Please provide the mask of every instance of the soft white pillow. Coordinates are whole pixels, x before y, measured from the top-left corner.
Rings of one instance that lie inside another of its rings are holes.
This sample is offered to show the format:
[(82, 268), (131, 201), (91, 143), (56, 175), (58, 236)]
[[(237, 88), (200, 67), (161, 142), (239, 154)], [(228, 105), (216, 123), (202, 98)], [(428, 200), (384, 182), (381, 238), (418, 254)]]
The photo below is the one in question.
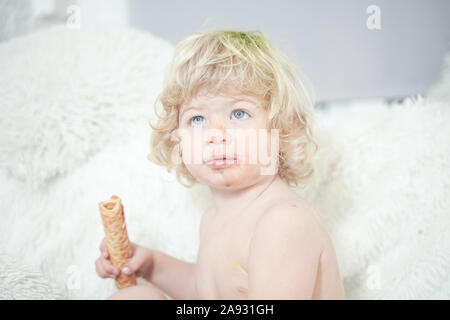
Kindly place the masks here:
[(173, 46), (149, 33), (126, 27), (109, 27), (102, 29), (84, 26), (80, 29), (70, 29), (63, 25), (58, 25), (0, 43), (0, 108), (2, 115), (0, 120), (0, 164), (14, 176), (37, 188), (44, 186), (46, 182), (77, 167), (110, 142), (123, 141), (128, 132), (124, 127), (124, 123), (152, 116), (154, 100), (161, 86), (163, 69), (167, 64), (172, 54)]

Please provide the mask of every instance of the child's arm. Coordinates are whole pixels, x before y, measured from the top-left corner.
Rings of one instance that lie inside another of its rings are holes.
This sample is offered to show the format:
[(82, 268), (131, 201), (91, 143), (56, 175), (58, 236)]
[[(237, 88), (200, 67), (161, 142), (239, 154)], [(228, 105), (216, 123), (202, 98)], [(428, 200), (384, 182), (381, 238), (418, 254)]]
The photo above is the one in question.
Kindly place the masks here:
[(286, 205), (280, 205), (266, 212), (258, 223), (251, 241), (248, 266), (249, 282), (248, 299), (312, 299), (319, 261), (323, 247), (319, 234), (317, 225), (310, 215), (300, 213), (297, 208)]
[(196, 300), (197, 298), (197, 294), (195, 282), (195, 263), (188, 263), (168, 255), (158, 250), (152, 250), (152, 269), (147, 280), (159, 288), (175, 300), (187, 299)]

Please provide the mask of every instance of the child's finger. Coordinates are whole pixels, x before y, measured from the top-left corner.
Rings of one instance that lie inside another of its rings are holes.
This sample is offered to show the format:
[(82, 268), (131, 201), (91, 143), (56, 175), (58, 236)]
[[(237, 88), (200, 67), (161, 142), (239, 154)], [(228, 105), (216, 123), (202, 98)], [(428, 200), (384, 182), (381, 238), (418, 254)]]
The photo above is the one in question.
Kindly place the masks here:
[(105, 238), (103, 238), (100, 244), (100, 248), (99, 246), (100, 251), (107, 251), (106, 245)]
[(101, 263), (103, 270), (107, 273), (109, 277), (113, 277), (114, 278), (118, 276), (119, 275), (119, 271), (118, 268), (113, 265), (110, 261), (105, 259), (101, 259)]
[(100, 277), (104, 278), (108, 277), (108, 275), (105, 271), (100, 260), (101, 259), (97, 259), (95, 263), (96, 271), (96, 272)]
[(107, 249), (105, 240), (103, 237), (103, 241), (102, 239), (100, 246), (100, 250), (103, 256), (103, 257), (108, 258), (109, 254)]

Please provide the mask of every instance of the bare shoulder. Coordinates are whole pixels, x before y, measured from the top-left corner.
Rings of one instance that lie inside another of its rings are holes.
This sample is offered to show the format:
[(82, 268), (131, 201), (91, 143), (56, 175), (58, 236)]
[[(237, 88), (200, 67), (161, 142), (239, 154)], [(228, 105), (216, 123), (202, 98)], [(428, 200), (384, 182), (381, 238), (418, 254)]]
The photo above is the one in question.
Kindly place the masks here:
[(255, 233), (259, 232), (261, 235), (270, 232), (276, 233), (280, 235), (293, 234), (303, 235), (301, 238), (305, 239), (307, 236), (308, 241), (316, 243), (322, 250), (325, 246), (327, 237), (327, 233), (323, 223), (320, 217), (312, 205), (300, 197), (293, 197), (291, 196), (275, 202), (266, 208), (256, 224)]
[(303, 203), (292, 203), (288, 201), (280, 201), (275, 205), (268, 207), (256, 223), (250, 243), (247, 265), (248, 272), (251, 277), (251, 283), (253, 296), (258, 296), (265, 294), (273, 296), (273, 292), (266, 293), (264, 288), (259, 288), (259, 283), (270, 274), (276, 274), (277, 279), (271, 280), (275, 283), (279, 281), (278, 287), (271, 288), (279, 291), (280, 296), (287, 297), (287, 289), (294, 283), (303, 283), (302, 287), (296, 285), (291, 294), (296, 297), (310, 297), (314, 289), (314, 282), (320, 265), (321, 257), (325, 250), (325, 240), (320, 227), (309, 208)]
[(276, 199), (266, 207), (263, 214), (261, 218), (269, 218), (275, 215), (280, 215), (291, 216), (291, 218), (297, 217), (299, 219), (304, 219), (306, 223), (307, 221), (320, 219), (316, 211), (312, 205), (307, 201), (303, 198), (296, 194), (294, 195), (289, 195), (283, 198)]

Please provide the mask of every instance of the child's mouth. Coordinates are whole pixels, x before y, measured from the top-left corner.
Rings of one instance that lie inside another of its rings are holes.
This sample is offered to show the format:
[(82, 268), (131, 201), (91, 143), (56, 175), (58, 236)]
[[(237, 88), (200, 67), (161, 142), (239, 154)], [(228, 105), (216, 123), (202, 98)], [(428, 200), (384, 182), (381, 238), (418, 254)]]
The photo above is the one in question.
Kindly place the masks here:
[(232, 166), (237, 163), (236, 158), (228, 157), (216, 157), (207, 161), (206, 160), (206, 165), (210, 167), (211, 168), (219, 169), (220, 168), (226, 168)]

